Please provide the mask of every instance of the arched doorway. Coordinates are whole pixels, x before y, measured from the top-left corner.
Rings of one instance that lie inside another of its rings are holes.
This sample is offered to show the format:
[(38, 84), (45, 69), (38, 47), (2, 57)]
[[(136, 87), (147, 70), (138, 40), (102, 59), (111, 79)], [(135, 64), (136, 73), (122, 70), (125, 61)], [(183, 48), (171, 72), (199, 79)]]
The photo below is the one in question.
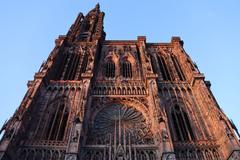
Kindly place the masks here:
[(85, 144), (83, 144), (81, 152), (81, 159), (88, 160), (156, 160), (156, 148), (153, 137), (150, 127), (147, 123), (145, 117), (139, 111), (132, 107), (126, 106), (122, 104), (115, 104), (106, 107), (99, 111), (96, 115), (92, 124), (88, 126), (88, 131), (86, 135), (87, 136)]

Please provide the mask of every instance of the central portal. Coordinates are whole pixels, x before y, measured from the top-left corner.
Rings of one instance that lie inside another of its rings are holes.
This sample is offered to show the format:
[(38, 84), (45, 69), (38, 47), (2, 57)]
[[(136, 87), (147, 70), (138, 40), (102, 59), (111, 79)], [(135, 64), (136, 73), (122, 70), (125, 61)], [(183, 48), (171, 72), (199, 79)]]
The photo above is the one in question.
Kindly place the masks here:
[(151, 130), (151, 125), (148, 124), (145, 118), (142, 113), (138, 111), (134, 108), (120, 104), (115, 104), (104, 108), (97, 113), (92, 124), (89, 124), (86, 141), (82, 148), (83, 153), (81, 159), (84, 160), (156, 160), (156, 148)]

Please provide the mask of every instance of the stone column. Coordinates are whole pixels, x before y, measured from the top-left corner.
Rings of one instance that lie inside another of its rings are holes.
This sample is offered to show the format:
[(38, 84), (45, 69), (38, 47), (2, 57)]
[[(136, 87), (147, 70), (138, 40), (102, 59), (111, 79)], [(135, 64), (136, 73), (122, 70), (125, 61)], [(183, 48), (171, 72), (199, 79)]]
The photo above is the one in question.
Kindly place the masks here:
[(163, 120), (164, 121), (159, 122), (160, 132), (161, 139), (160, 148), (162, 148), (162, 153), (161, 160), (173, 160), (177, 159), (175, 157), (174, 149), (173, 148), (172, 141), (170, 137), (170, 133), (169, 128), (167, 128), (168, 125), (166, 124), (167, 122)]
[(174, 160), (175, 158), (175, 156), (172, 141), (170, 135), (170, 131), (169, 129), (166, 115), (163, 109), (160, 105), (160, 100), (158, 96), (157, 86), (154, 76), (150, 77), (148, 76), (149, 94), (150, 97), (153, 97), (151, 98), (152, 104), (155, 106), (153, 107), (154, 113), (154, 117), (156, 117), (156, 127), (158, 139), (158, 158), (162, 160)]
[(75, 118), (71, 131), (71, 135), (69, 140), (68, 147), (65, 157), (65, 160), (77, 160), (78, 158), (79, 147), (80, 143), (79, 144), (80, 140), (80, 136), (82, 128), (82, 123), (79, 118)]

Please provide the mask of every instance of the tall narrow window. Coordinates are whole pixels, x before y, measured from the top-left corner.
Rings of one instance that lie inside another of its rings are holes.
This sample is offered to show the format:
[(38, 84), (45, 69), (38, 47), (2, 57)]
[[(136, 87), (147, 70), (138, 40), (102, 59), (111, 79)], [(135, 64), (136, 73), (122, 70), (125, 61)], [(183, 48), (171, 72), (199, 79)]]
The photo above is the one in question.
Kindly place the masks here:
[(63, 53), (59, 55), (58, 61), (55, 61), (55, 63), (59, 63), (56, 65), (58, 65), (57, 74), (55, 74), (55, 80), (58, 80), (62, 78), (63, 76), (64, 69), (66, 64), (67, 66), (66, 62), (68, 58), (69, 54), (65, 53)]
[(80, 58), (79, 54), (75, 54), (74, 59), (74, 60), (71, 66), (71, 70), (69, 70), (68, 77), (69, 80), (74, 80), (77, 70), (79, 63)]
[(74, 57), (75, 54), (66, 53), (65, 55), (66, 55), (64, 59), (64, 64), (63, 62), (62, 67), (60, 71), (61, 71), (61, 77), (59, 77), (63, 80), (68, 80), (69, 72), (70, 72), (72, 63), (73, 63)]
[(59, 65), (58, 63), (59, 66), (56, 72), (58, 73), (54, 76), (57, 77), (54, 79), (59, 80), (74, 80), (75, 75), (77, 70), (77, 67), (79, 64), (80, 57), (79, 54), (73, 53), (63, 53), (65, 54), (61, 55), (61, 59), (62, 59), (59, 63), (58, 61)]
[(172, 55), (171, 57), (175, 68), (177, 72), (178, 76), (181, 81), (185, 80), (185, 76), (184, 75), (180, 65), (176, 57)]
[(132, 66), (130, 62), (129, 61), (125, 61), (121, 63), (121, 73), (124, 78), (131, 78), (132, 76)]
[(75, 54), (69, 54), (68, 58), (67, 59), (64, 68), (65, 66), (63, 73), (63, 80), (69, 80), (69, 75), (70, 71), (72, 68), (72, 66), (74, 59)]
[(105, 77), (110, 78), (114, 78), (115, 76), (115, 63), (114, 62), (110, 60), (111, 61), (108, 61), (105, 65)]
[(157, 68), (156, 64), (157, 66), (156, 61), (154, 56), (150, 55), (152, 67), (153, 69), (153, 73), (157, 74), (155, 73), (157, 73)]
[(160, 70), (163, 77), (163, 80), (167, 81), (165, 80), (171, 80), (171, 78), (166, 64), (165, 61), (162, 56), (159, 56), (157, 57)]
[(194, 135), (190, 125), (190, 122), (188, 118), (187, 114), (179, 105), (175, 105), (171, 113), (173, 123), (175, 131), (177, 138), (178, 141), (185, 141), (194, 140)]
[(50, 112), (49, 115), (49, 120), (47, 124), (46, 139), (51, 140), (63, 140), (66, 126), (67, 125), (68, 115), (69, 115), (68, 110), (66, 106), (63, 102), (60, 102), (50, 106), (51, 107), (55, 107), (55, 109)]

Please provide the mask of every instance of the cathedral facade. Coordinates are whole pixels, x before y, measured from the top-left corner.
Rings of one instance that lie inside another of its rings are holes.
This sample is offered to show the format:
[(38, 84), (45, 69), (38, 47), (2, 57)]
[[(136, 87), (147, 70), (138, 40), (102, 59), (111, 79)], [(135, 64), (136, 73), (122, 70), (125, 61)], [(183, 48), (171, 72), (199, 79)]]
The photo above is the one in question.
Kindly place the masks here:
[(240, 144), (237, 130), (233, 123), (229, 120), (218, 105), (210, 89), (210, 82), (205, 80), (203, 75), (183, 48), (183, 41), (178, 37), (173, 37), (169, 43), (147, 43), (145, 36), (140, 36), (135, 40), (105, 40), (105, 33), (103, 29), (103, 21), (104, 15), (98, 5), (85, 16), (81, 12), (65, 36), (61, 36), (55, 41), (56, 45), (45, 62), (41, 66), (39, 70), (34, 76), (34, 80), (28, 82), (28, 90), (19, 107), (14, 114), (3, 126), (1, 130), (3, 136), (0, 142), (0, 160), (161, 160), (171, 159), (184, 160), (211, 160), (240, 159)]

